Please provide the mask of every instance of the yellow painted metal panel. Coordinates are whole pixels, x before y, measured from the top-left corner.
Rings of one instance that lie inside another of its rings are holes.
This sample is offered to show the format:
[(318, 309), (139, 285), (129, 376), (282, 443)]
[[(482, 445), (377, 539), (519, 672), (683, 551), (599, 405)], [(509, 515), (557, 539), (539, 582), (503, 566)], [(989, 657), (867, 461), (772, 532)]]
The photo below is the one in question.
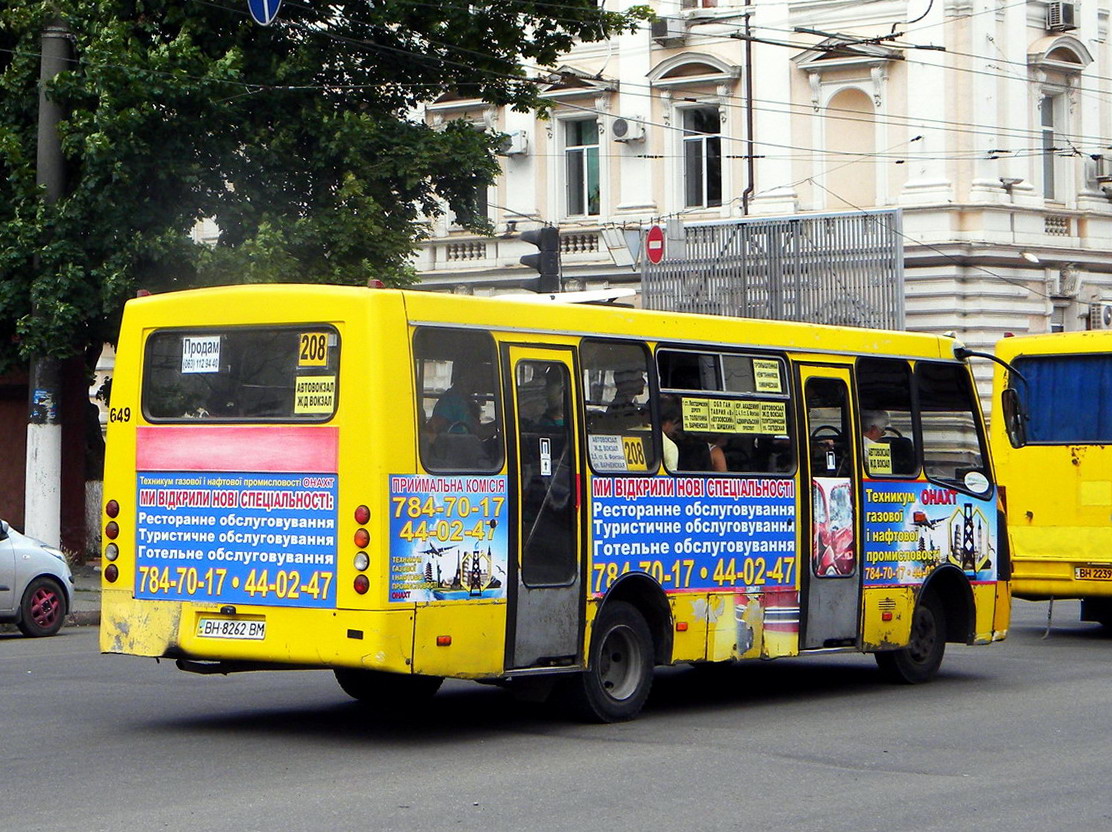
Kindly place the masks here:
[[(480, 678), (500, 675), (504, 671), (506, 644), (506, 615), (507, 605), (503, 602), (456, 602), (439, 605), (421, 605), (416, 610), (414, 634), (414, 672), (425, 675)], [(451, 645), (437, 646), (437, 637), (451, 636)]]

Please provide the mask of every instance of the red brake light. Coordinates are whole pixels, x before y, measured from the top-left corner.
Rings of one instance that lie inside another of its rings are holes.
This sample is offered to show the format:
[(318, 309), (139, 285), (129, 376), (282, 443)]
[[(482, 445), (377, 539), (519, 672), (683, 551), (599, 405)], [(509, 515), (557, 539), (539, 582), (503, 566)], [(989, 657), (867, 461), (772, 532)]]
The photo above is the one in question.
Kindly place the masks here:
[(354, 580), (353, 584), (355, 591), (359, 594), (365, 594), (369, 588), (369, 580), (366, 575), (359, 574)]
[(119, 525), (114, 521), (110, 521), (105, 528), (105, 536), (113, 540), (117, 538), (119, 533)]
[(111, 518), (117, 517), (119, 513), (119, 503), (115, 500), (110, 500), (106, 503), (105, 510), (106, 514)]
[(361, 549), (366, 548), (370, 541), (370, 537), (369, 532), (365, 529), (360, 528), (355, 531), (354, 540), (356, 546)]
[(370, 509), (365, 505), (360, 505), (355, 509), (354, 516), (356, 522), (361, 525), (368, 524), (370, 517)]
[(108, 582), (113, 583), (118, 579), (118, 568), (114, 563), (107, 566), (104, 571), (104, 577)]

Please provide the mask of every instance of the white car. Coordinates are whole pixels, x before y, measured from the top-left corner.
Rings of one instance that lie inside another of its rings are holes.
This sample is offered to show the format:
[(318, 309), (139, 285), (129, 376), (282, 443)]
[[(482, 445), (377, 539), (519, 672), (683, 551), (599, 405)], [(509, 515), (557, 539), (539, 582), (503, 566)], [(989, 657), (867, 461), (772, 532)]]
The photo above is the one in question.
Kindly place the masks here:
[(72, 605), (74, 586), (71, 570), (64, 553), (57, 549), (20, 533), (11, 527), (6, 521), (0, 520), (0, 623), (15, 623), (26, 636), (36, 637), (54, 635), (61, 629), (68, 611)]

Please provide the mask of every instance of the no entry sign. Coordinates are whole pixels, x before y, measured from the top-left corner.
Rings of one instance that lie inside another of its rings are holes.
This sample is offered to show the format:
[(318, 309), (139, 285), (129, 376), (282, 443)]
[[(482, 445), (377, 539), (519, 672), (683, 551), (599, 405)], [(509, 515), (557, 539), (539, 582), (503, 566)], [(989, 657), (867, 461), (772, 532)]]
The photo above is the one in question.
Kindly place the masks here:
[(665, 249), (665, 239), (663, 229), (658, 225), (653, 225), (649, 229), (646, 235), (645, 242), (645, 253), (649, 262), (653, 264), (658, 264), (664, 259)]

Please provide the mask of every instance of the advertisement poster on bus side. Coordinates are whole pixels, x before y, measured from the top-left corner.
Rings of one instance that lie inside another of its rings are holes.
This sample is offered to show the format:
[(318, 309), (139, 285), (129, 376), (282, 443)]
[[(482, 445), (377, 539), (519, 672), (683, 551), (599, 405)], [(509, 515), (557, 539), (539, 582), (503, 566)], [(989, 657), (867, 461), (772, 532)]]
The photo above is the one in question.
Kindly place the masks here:
[(920, 585), (934, 568), (944, 563), (955, 565), (974, 581), (991, 581), (996, 579), (998, 554), (996, 544), (998, 531), (995, 497), (977, 498), (959, 491), (930, 483), (866, 481), (863, 486), (864, 536), (864, 585), (869, 586)]
[(135, 597), (144, 599), (323, 608), (335, 606), (336, 586), (337, 478), (334, 474), (159, 472), (138, 472)]
[(390, 478), (390, 574), (389, 601), (396, 603), (443, 601), (468, 601), (505, 598), (508, 560), (508, 482), (505, 476), (460, 476), (394, 475)]
[(668, 591), (700, 591), (731, 588), (753, 592), (796, 585), (796, 485), (792, 479), (769, 478), (595, 477), (591, 485), (590, 541), (592, 570), (591, 591), (601, 596), (618, 577), (630, 571), (648, 572)]

